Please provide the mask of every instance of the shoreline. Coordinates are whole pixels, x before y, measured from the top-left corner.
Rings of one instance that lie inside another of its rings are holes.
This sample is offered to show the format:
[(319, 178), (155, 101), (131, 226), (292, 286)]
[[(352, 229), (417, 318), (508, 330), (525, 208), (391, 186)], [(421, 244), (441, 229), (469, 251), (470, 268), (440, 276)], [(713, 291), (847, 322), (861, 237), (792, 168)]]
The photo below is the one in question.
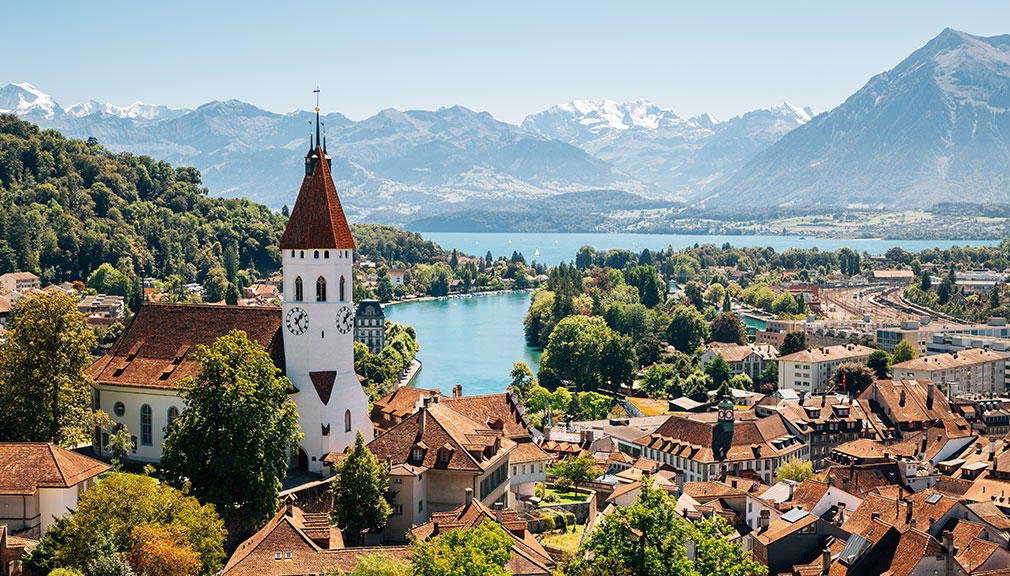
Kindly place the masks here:
[(493, 296), (513, 294), (528, 294), (534, 292), (533, 288), (521, 290), (507, 290), (487, 291), (473, 292), (462, 294), (452, 294), (448, 296), (426, 296), (412, 299), (402, 300), (396, 300), (380, 304), (384, 308), (391, 306), (417, 302), (422, 302), (442, 300), (453, 300), (489, 296)]

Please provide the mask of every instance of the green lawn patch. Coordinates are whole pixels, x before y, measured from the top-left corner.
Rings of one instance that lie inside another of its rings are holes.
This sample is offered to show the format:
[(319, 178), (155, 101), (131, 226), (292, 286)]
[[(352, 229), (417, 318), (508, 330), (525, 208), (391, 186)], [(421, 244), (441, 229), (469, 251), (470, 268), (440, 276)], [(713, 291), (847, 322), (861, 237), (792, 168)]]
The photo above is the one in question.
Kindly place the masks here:
[(546, 487), (545, 495), (554, 495), (558, 497), (558, 502), (542, 502), (540, 505), (562, 503), (573, 503), (584, 502), (588, 496), (571, 488), (566, 490), (558, 490), (552, 487)]
[(570, 528), (563, 533), (559, 532), (553, 532), (542, 535), (541, 543), (546, 546), (564, 551), (570, 554), (575, 554), (582, 536), (584, 528), (581, 524), (574, 527), (574, 533)]

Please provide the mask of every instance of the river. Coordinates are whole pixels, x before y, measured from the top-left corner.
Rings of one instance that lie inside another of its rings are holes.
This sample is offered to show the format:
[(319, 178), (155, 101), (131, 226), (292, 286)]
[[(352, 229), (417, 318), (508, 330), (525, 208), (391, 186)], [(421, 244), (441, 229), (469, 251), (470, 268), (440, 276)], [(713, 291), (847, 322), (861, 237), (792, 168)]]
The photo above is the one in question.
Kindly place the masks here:
[(590, 245), (599, 250), (619, 248), (640, 252), (645, 248), (661, 250), (670, 246), (678, 250), (698, 244), (713, 244), (722, 246), (725, 242), (737, 247), (752, 246), (771, 247), (780, 252), (792, 248), (817, 248), (823, 251), (834, 251), (842, 247), (848, 247), (860, 253), (866, 251), (873, 255), (879, 255), (896, 246), (911, 252), (918, 252), (926, 249), (968, 245), (975, 246), (1000, 244), (998, 240), (892, 240), (870, 239), (821, 239), (812, 237), (784, 236), (640, 234), (622, 233), (618, 234), (558, 233), (486, 233), (420, 232), (425, 239), (434, 241), (447, 251), (455, 248), (466, 254), (484, 256), (489, 249), (493, 256), (511, 256), (513, 251), (521, 252), (527, 261), (535, 261), (552, 266), (564, 261), (574, 261), (577, 250), (584, 245)]
[(401, 303), (383, 308), (388, 320), (415, 327), (420, 349), (418, 356), (423, 368), (414, 382), (420, 388), (438, 388), (448, 395), (457, 381), (463, 385), (464, 395), (499, 393), (507, 386), (513, 363), (524, 360), (535, 373), (539, 363), (540, 352), (526, 346), (523, 331), (523, 322), (530, 300), (530, 293), (518, 293)]

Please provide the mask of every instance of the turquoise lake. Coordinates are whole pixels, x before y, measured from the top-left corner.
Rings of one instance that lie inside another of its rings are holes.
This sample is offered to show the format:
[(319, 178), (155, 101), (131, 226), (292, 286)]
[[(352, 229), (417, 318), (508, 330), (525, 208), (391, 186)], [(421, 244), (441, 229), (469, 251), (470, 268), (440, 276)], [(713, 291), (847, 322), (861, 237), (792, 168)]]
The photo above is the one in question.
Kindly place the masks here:
[(414, 327), (417, 333), (420, 349), (418, 357), (423, 367), (415, 382), (416, 386), (423, 388), (438, 388), (449, 394), (457, 381), (463, 385), (464, 395), (499, 393), (507, 386), (513, 363), (524, 360), (535, 373), (539, 363), (540, 352), (525, 346), (523, 322), (530, 300), (530, 293), (520, 293), (401, 303), (385, 307), (385, 314), (389, 320)]
[[(523, 322), (529, 303), (530, 294), (506, 294), (489, 296), (403, 303), (385, 307), (385, 313), (390, 320), (415, 327), (420, 345), (419, 359), (424, 365), (415, 385), (425, 388), (438, 388), (447, 394), (458, 381), (467, 395), (499, 393), (507, 386), (512, 363), (524, 360), (536, 373), (541, 353), (526, 346), (523, 333)], [(513, 250), (522, 252), (528, 261), (535, 260), (550, 265), (573, 260), (579, 247), (589, 244), (598, 249), (624, 248), (638, 252), (645, 248), (658, 250), (671, 246), (677, 249), (703, 243), (721, 244), (728, 242), (735, 246), (770, 246), (781, 252), (789, 248), (811, 248), (832, 251), (844, 246), (880, 255), (894, 245), (913, 252), (935, 247), (997, 244), (999, 241), (920, 241), (805, 239), (779, 236), (715, 236), (693, 235), (464, 233), (421, 233), (446, 249), (456, 248), (465, 253), (483, 255), (490, 249), (495, 257), (502, 255), (510, 256)]]
[(521, 252), (528, 262), (534, 260), (549, 265), (556, 265), (563, 261), (574, 261), (577, 250), (584, 245), (590, 245), (599, 250), (619, 248), (640, 252), (645, 248), (660, 250), (671, 246), (677, 250), (699, 244), (715, 244), (720, 246), (727, 242), (736, 247), (752, 246), (771, 247), (780, 252), (792, 248), (817, 248), (823, 251), (834, 251), (842, 247), (848, 247), (861, 253), (866, 251), (873, 255), (883, 254), (889, 248), (897, 246), (911, 252), (934, 248), (948, 248), (952, 246), (978, 246), (999, 244), (999, 240), (891, 240), (869, 239), (824, 239), (794, 236), (693, 235), (658, 234), (512, 233), (481, 233), (420, 232), (423, 237), (436, 242), (445, 250), (455, 248), (467, 254), (483, 256), (489, 249), (493, 256), (511, 256), (513, 251)]

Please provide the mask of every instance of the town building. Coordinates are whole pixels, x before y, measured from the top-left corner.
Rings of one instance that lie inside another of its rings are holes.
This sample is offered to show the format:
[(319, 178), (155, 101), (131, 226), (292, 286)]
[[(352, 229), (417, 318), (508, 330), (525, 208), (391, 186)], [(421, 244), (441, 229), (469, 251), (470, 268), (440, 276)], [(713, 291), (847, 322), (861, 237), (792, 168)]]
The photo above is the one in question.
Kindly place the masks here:
[(418, 388), (411, 386), (400, 386), (386, 396), (374, 402), (370, 416), (375, 429), (376, 437), (415, 413), (423, 406), (423, 400), (432, 396), (441, 394), (438, 389), (431, 390)]
[(823, 394), (831, 388), (831, 379), (836, 368), (842, 364), (852, 362), (865, 363), (869, 356), (874, 350), (868, 347), (852, 344), (809, 349), (778, 357), (779, 389), (793, 389), (810, 394)]
[(761, 415), (769, 415), (774, 412), (781, 414), (786, 424), (793, 433), (801, 438), (809, 448), (809, 458), (816, 470), (826, 468), (831, 451), (838, 445), (866, 436), (871, 435), (870, 424), (861, 406), (843, 394), (823, 394), (818, 396), (807, 396), (791, 400), (780, 400), (774, 405), (763, 405), (756, 407), (756, 414)]
[(359, 342), (367, 346), (371, 354), (379, 354), (385, 347), (385, 316), (381, 305), (377, 299), (363, 299), (358, 303), (354, 318), (354, 341)]
[(368, 400), (355, 373), (353, 351), (354, 323), (352, 263), (355, 245), (330, 173), (330, 158), (317, 140), (305, 157), (305, 176), (280, 243), (285, 299), (281, 308), (148, 303), (140, 307), (110, 351), (87, 370), (94, 380), (93, 406), (110, 414), (114, 427), (95, 431), (94, 446), (102, 454), (112, 428), (126, 426), (135, 440), (131, 459), (155, 463), (160, 457), (165, 428), (184, 407), (175, 387), (179, 380), (197, 368), (193, 355), (199, 345), (209, 345), (236, 328), (264, 346), (294, 388), (290, 398), (296, 405), (303, 438), (292, 459), (294, 467), (325, 474), (324, 462), (328, 455), (342, 453), (360, 431), (367, 441), (373, 437), (373, 426), (368, 417)]
[(252, 536), (240, 544), (220, 572), (221, 576), (242, 576), (332, 574), (352, 573), (356, 568), (359, 558), (376, 554), (384, 555), (404, 561), (409, 555), (409, 550), (403, 546), (363, 547), (346, 547), (340, 529), (329, 524), (327, 513), (307, 513), (288, 500), (277, 514)]
[(941, 393), (937, 393), (936, 386), (931, 380), (878, 380), (872, 384), (858, 396), (859, 400), (868, 402), (873, 414), (881, 418), (898, 431), (903, 439), (910, 432), (916, 432), (941, 423), (946, 418), (952, 416), (951, 406), (947, 398)]
[(413, 416), (403, 420), (370, 442), (368, 447), (377, 458), (389, 464), (389, 488), (394, 492), (393, 513), (386, 526), (385, 536), (388, 541), (404, 541), (410, 528), (427, 522), (433, 513), (450, 511), (464, 503), (464, 493), (469, 488), (486, 507), (492, 507), (497, 502), (509, 504), (511, 478), (510, 455), (518, 444), (506, 437), (505, 422), (494, 415), (475, 420), (458, 411), (439, 395), (423, 398), (423, 405)]
[(706, 350), (700, 359), (702, 368), (721, 354), (728, 364), (733, 375), (742, 374), (748, 375), (752, 381), (757, 381), (760, 377), (768, 362), (774, 361), (778, 354), (778, 350), (772, 345), (742, 345), (714, 342), (706, 346)]
[(30, 272), (14, 272), (0, 275), (0, 293), (16, 292), (23, 293), (40, 289), (41, 285), (38, 276)]
[(103, 325), (108, 326), (123, 319), (125, 311), (125, 301), (123, 296), (98, 294), (85, 296), (78, 304), (78, 311), (86, 316), (89, 325)]
[(1001, 394), (1006, 391), (1006, 362), (1010, 355), (982, 348), (974, 348), (965, 350), (920, 357), (892, 365), (892, 378), (899, 379), (929, 380), (947, 390), (950, 395), (992, 395)]
[(24, 573), (23, 566), (23, 557), (30, 554), (39, 541), (33, 539), (9, 535), (8, 525), (4, 524), (0, 524), (0, 576), (20, 576)]
[(768, 484), (772, 483), (779, 465), (794, 457), (807, 458), (810, 450), (802, 439), (790, 431), (782, 416), (777, 414), (761, 418), (751, 413), (744, 419), (736, 419), (732, 403), (723, 399), (717, 412), (671, 415), (655, 432), (641, 437), (636, 442), (642, 449), (642, 455), (683, 471), (687, 482), (705, 481), (723, 474), (759, 479)]
[(70, 451), (50, 443), (0, 443), (0, 525), (5, 525), (10, 533), (35, 539), (41, 538), (57, 518), (76, 508), (79, 496), (94, 485), (98, 475), (110, 469), (108, 465), (78, 453)]
[(404, 284), (404, 281), (406, 273), (406, 269), (396, 268), (390, 268), (386, 271), (390, 278), (392, 286), (394, 289)]

